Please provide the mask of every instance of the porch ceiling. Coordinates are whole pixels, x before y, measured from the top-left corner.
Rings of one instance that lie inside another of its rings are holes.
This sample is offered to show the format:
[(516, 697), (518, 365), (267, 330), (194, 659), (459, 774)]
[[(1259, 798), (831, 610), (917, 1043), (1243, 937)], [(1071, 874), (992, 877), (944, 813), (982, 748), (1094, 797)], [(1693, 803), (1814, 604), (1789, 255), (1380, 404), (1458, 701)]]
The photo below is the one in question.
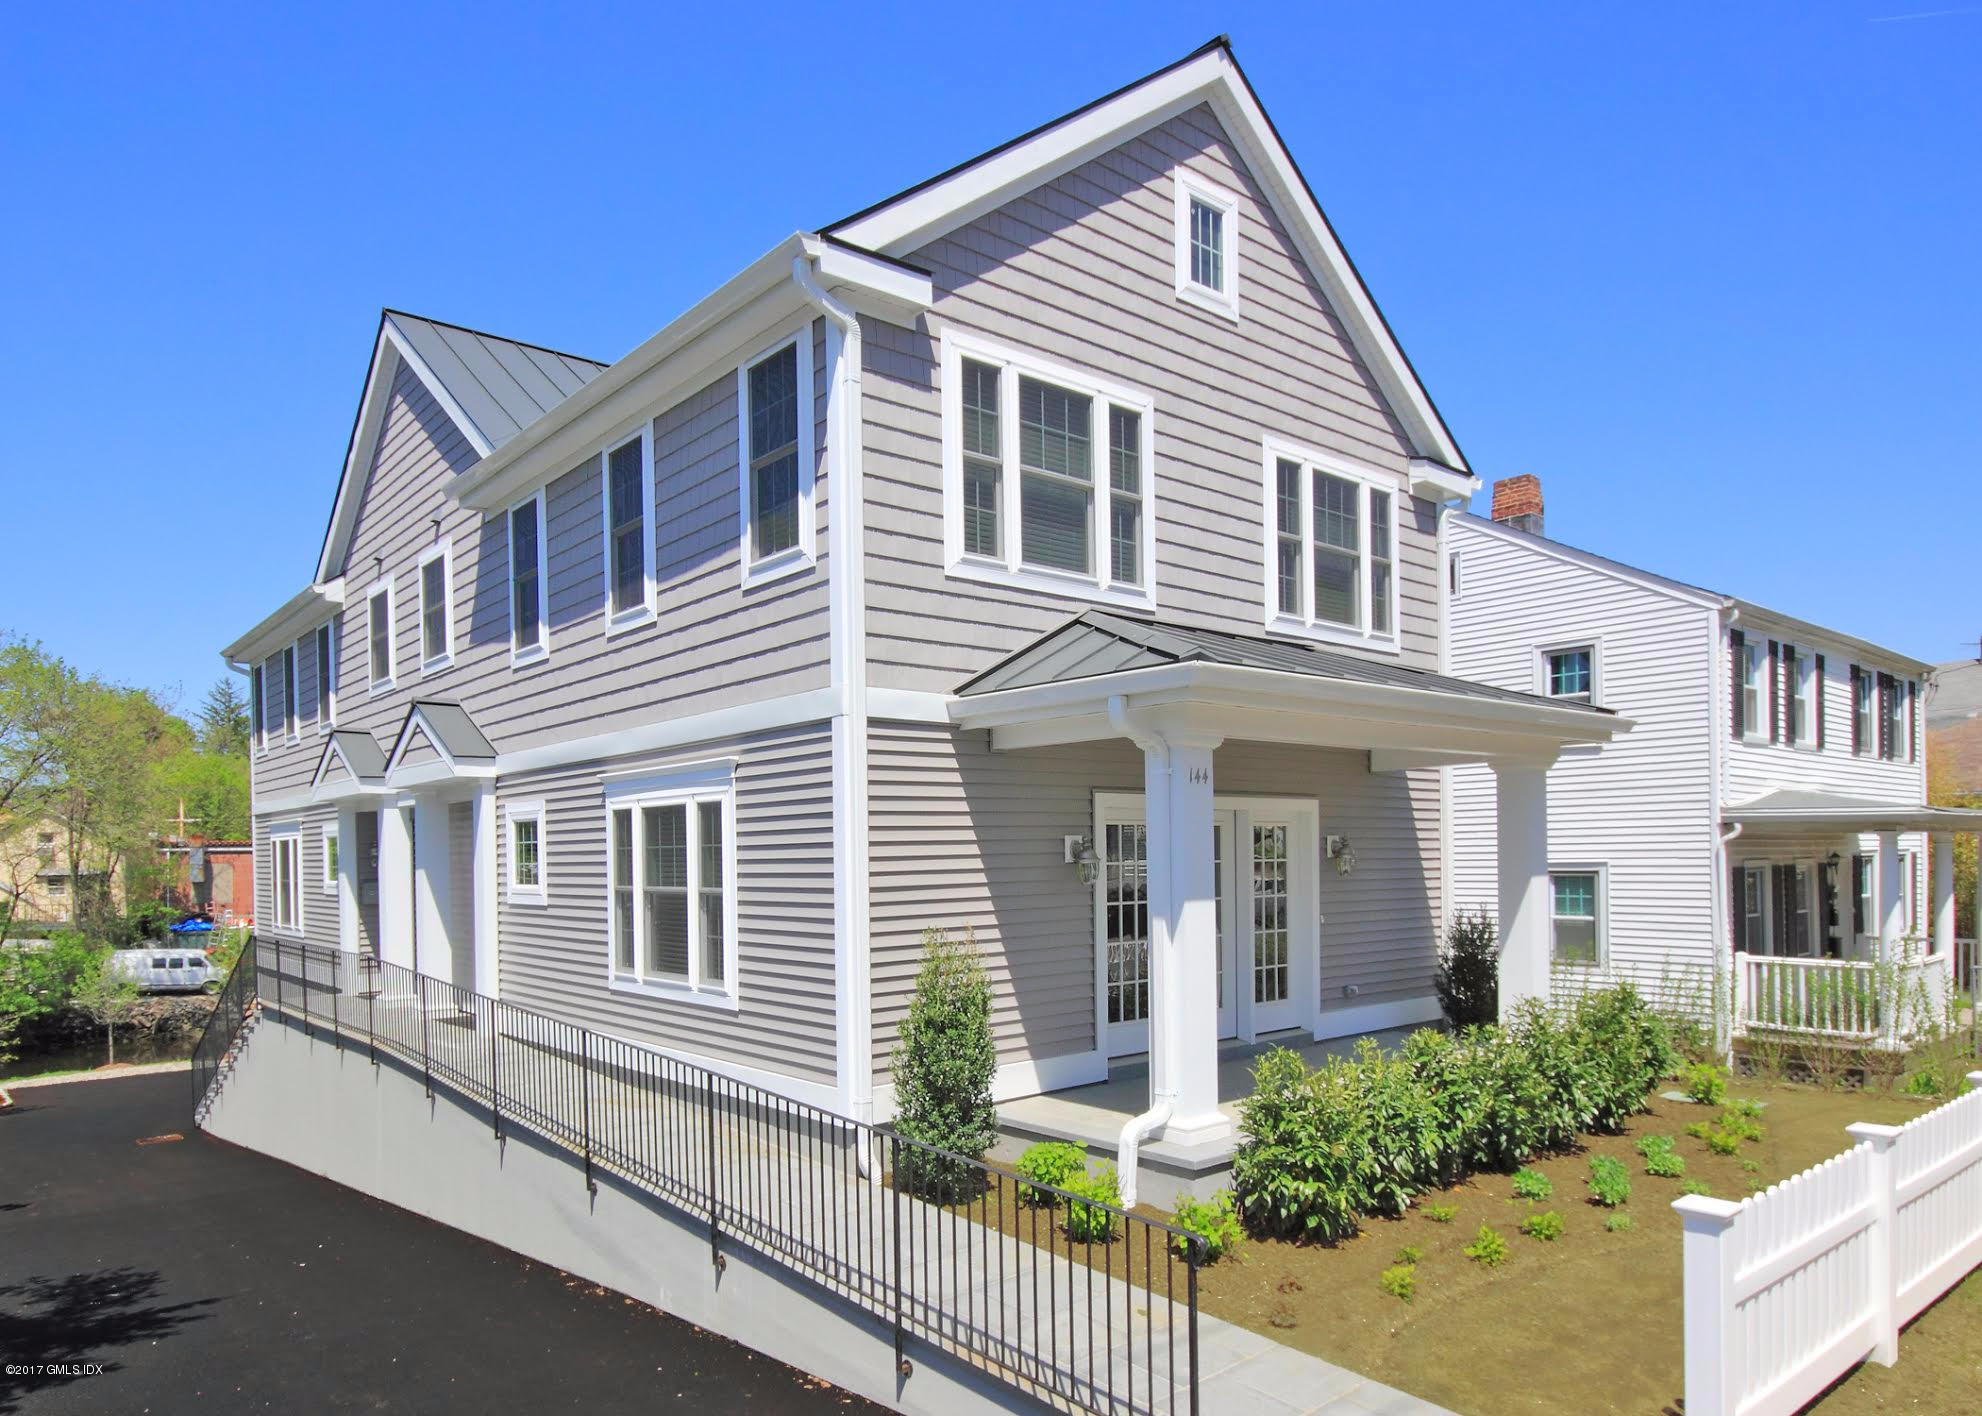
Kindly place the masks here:
[(1750, 827), (1834, 828), (1839, 831), (1982, 831), (1982, 809), (1939, 807), (1918, 803), (1897, 803), (1817, 791), (1780, 789), (1723, 810), (1724, 820)]

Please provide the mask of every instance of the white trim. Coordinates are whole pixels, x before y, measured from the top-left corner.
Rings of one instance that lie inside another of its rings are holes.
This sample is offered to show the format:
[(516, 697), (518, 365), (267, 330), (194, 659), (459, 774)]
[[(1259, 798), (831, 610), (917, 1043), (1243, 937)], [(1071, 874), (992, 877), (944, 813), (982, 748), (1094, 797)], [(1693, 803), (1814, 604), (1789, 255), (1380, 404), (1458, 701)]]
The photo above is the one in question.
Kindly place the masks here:
[(322, 824), (319, 829), (320, 841), (320, 892), (326, 894), (334, 894), (338, 888), (338, 873), (332, 862), (332, 848), (335, 843), (340, 864), (342, 857), (341, 832), (339, 823), (334, 819)]
[[(656, 481), (651, 417), (644, 417), (636, 424), (626, 425), (612, 436), (601, 441), (594, 451), (600, 481), (604, 634), (611, 636), (656, 622), (657, 616), (657, 560)], [(639, 605), (615, 612), (613, 605), (614, 588), (613, 535), (610, 471), (611, 454), (638, 438), (641, 450), (643, 598)]]
[(951, 695), (947, 693), (870, 687), (868, 691), (868, 716), (870, 720), (951, 726), (949, 707)]
[(1590, 658), (1588, 702), (1593, 706), (1605, 706), (1603, 692), (1603, 636), (1595, 635), (1580, 637), (1573, 636), (1536, 646), (1533, 655), (1533, 692), (1544, 698), (1567, 702), (1582, 702), (1582, 698), (1572, 695), (1556, 695), (1550, 691), (1550, 657), (1559, 654), (1586, 652)]
[[(541, 799), (505, 802), (502, 807), (505, 900), (508, 904), (541, 906), (548, 903), (546, 835), (546, 803)], [(524, 821), (533, 823), (536, 833), (536, 882), (529, 884), (518, 884), (517, 876), (516, 827)]]
[[(1156, 408), (1152, 395), (983, 336), (946, 329), (940, 338), (945, 567), (948, 577), (1134, 609), (1154, 609), (1157, 578), (1155, 430)], [(1081, 574), (1023, 563), (1022, 475), (1019, 463), (1018, 384), (1023, 375), (1091, 399), (1092, 507), (1089, 549), (1092, 573)], [(965, 358), (999, 368), (1001, 554), (996, 558), (965, 552), (964, 531), (961, 364)], [(1111, 406), (1139, 415), (1140, 584), (1116, 583), (1111, 576), (1110, 532), (1113, 495), (1109, 466)]]
[[(1321, 451), (1269, 434), (1261, 440), (1263, 623), (1268, 632), (1391, 654), (1401, 653), (1402, 583), (1401, 528), (1410, 492), (1403, 476), (1337, 454)], [(1314, 602), (1314, 534), (1313, 487), (1317, 471), (1357, 486), (1358, 539), (1355, 624), (1347, 625), (1316, 618)], [(1300, 611), (1284, 613), (1279, 606), (1278, 525), (1278, 463), (1283, 460), (1298, 464), (1299, 518), (1302, 559), (1298, 575)], [(1374, 565), (1371, 553), (1371, 502), (1375, 491), (1390, 494), (1388, 629), (1380, 632), (1372, 628)]]
[(1441, 1005), (1435, 994), (1420, 997), (1334, 1009), (1323, 1009), (1314, 1030), (1314, 1041), (1320, 1041), (1344, 1036), (1437, 1022), (1443, 1017)]
[[(547, 517), (547, 489), (540, 486), (529, 494), (511, 503), (504, 511), (504, 538), (507, 572), (505, 583), (511, 666), (515, 668), (546, 662), (550, 652), (549, 583)], [(516, 637), (515, 602), (516, 565), (515, 556), (515, 513), (526, 505), (534, 505), (536, 518), (536, 560), (538, 620), (538, 640), (533, 646), (519, 646)]]
[(829, 688), (757, 700), (734, 707), (664, 719), (499, 755), (495, 762), (498, 773), (506, 775), (701, 743), (723, 741), (770, 730), (829, 721), (835, 712), (836, 696)]
[[(317, 704), (316, 725), (318, 737), (328, 736), (336, 728), (337, 685), (341, 658), (341, 617), (333, 617), (324, 621), (309, 633), (315, 665)], [(318, 650), (326, 631), (328, 635), (328, 659)]]
[[(453, 665), (455, 644), (454, 603), (454, 566), (452, 554), (452, 539), (448, 538), (434, 543), (421, 552), (417, 563), (416, 578), (418, 606), (419, 673), (423, 676), (444, 670)], [(426, 584), (428, 566), (436, 560), (442, 561), (442, 607), (443, 647), (439, 654), (429, 656), (426, 633), (428, 609)]]
[(328, 612), (335, 615), (345, 604), (346, 581), (341, 576), (324, 583), (307, 586), (222, 651), (223, 658), (230, 664), (244, 664), (266, 657), (267, 647), (277, 646)]
[[(396, 625), (396, 589), (393, 576), (387, 575), (369, 585), (363, 600), (365, 617), (365, 654), (369, 695), (375, 695), (392, 690), (396, 685), (397, 630)], [(373, 651), (373, 632), (372, 617), (375, 601), (382, 593), (385, 599), (386, 645), (386, 675), (378, 678)]]
[[(1775, 691), (1769, 667), (1768, 637), (1743, 636), (1740, 683), (1735, 690), (1743, 694), (1742, 741), (1747, 744), (1767, 746), (1772, 742), (1769, 720), (1773, 715)], [(1754, 712), (1750, 712), (1747, 698), (1751, 668), (1755, 678)]]
[[(1236, 321), (1239, 317), (1240, 214), (1237, 196), (1181, 167), (1174, 172), (1175, 206), (1175, 287), (1178, 298)], [(1199, 284), (1193, 277), (1190, 211), (1194, 201), (1221, 213), (1221, 248), (1219, 255), (1223, 283), (1216, 289)]]
[[(1549, 887), (1548, 911), (1550, 967), (1588, 967), (1601, 974), (1610, 969), (1608, 862), (1593, 861), (1551, 862), (1548, 867)], [(1595, 877), (1594, 921), (1596, 958), (1589, 964), (1559, 959), (1556, 952), (1555, 927), (1558, 919), (1555, 906), (1554, 878), (1558, 875), (1589, 875)]]
[[(384, 779), (387, 787), (396, 790), (429, 783), (465, 781), (492, 778), (497, 775), (497, 758), (458, 759), (450, 750), (427, 716), (422, 705), (416, 701), (409, 709), (388, 753)], [(413, 742), (416, 729), (437, 753), (434, 761), (405, 766), (404, 759)]]
[[(804, 571), (815, 564), (816, 501), (815, 466), (818, 423), (813, 386), (812, 321), (809, 315), (801, 329), (781, 337), (736, 365), (739, 535), (738, 544), (741, 584), (746, 589)], [(789, 349), (793, 350), (797, 392), (797, 539), (794, 545), (769, 557), (753, 557), (754, 501), (751, 495), (751, 465), (756, 454), (752, 443), (748, 385), (751, 369)]]
[(299, 698), (300, 672), (300, 660), (297, 652), (298, 640), (281, 646), (273, 657), (279, 660), (284, 692), (282, 734), (283, 744), (292, 745), (302, 741)]
[[(301, 846), (303, 823), (299, 818), (286, 821), (269, 823), (265, 830), (270, 846), (269, 873), (271, 908), (265, 931), (287, 938), (304, 938), (306, 928)], [(287, 923), (281, 922), (283, 907), (281, 891), (283, 873), (277, 862), (286, 844), (291, 856), (289, 878), (293, 887), (294, 920)]]
[[(611, 990), (736, 1011), (740, 1008), (737, 923), (738, 907), (736, 796), (733, 771), (712, 772), (709, 764), (686, 764), (640, 777), (605, 784), (601, 806), (607, 853), (604, 881), (606, 983)], [(684, 907), (687, 926), (685, 979), (645, 976), (642, 924), (646, 907), (644, 816), (647, 808), (671, 806), (683, 808), (685, 865)], [(723, 839), (721, 843), (723, 956), (721, 981), (712, 984), (702, 978), (704, 942), (701, 924), (701, 806), (714, 803), (721, 807)], [(612, 816), (623, 809), (628, 813), (631, 832), (632, 974), (618, 973), (614, 891)]]

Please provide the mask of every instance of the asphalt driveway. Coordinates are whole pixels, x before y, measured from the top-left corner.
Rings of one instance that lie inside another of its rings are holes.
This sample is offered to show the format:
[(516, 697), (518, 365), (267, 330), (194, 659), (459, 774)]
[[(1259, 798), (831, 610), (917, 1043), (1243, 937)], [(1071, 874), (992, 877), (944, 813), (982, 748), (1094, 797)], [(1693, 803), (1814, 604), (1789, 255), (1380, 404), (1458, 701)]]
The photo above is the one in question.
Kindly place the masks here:
[[(0, 1413), (355, 1411), (394, 1413), (749, 1411), (769, 1413), (877, 1412), (881, 1409), (772, 1360), (640, 1304), (254, 1153), (216, 1142), (190, 1129), (187, 1076), (178, 1073), (15, 1090), (16, 1106), (0, 1112)], [(68, 1364), (76, 1374), (35, 1370)]]

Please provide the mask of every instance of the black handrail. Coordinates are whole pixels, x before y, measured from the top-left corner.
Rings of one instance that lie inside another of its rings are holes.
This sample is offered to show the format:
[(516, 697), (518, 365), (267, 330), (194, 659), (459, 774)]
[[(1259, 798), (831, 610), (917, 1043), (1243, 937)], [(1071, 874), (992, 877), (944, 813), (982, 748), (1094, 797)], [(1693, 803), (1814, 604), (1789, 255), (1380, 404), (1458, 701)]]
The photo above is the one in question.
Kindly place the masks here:
[[(1057, 1187), (1025, 1182), (1001, 1170), (628, 1041), (537, 1013), (401, 966), (300, 943), (250, 944), (275, 964), (275, 997), (261, 1008), (316, 1035), (314, 1024), (327, 1021), (336, 1040), (362, 1020), (370, 1052), (418, 1069), (423, 1083), (489, 1106), (500, 1135), (526, 1129), (582, 1155), (587, 1187), (603, 1172), (656, 1196), (708, 1228), (712, 1261), (721, 1267), (725, 1245), (747, 1246), (890, 1323), (900, 1375), (910, 1375), (904, 1342), (911, 1334), (1055, 1405), (1099, 1413), (1198, 1412), (1198, 1269), (1206, 1257), (1202, 1237)], [(1094, 1238), (1074, 1238), (1066, 1224), (1070, 1212), (1108, 1217), (1080, 1229)], [(258, 996), (258, 972), (238, 967), (229, 981)], [(285, 983), (286, 965), (298, 970), (303, 1003)]]
[(258, 952), (256, 939), (251, 935), (244, 943), (235, 964), (216, 996), (215, 1002), (193, 1050), (191, 1061), (192, 1100), (196, 1124), (202, 1118), (214, 1083), (248, 1021), (258, 994), (256, 975)]

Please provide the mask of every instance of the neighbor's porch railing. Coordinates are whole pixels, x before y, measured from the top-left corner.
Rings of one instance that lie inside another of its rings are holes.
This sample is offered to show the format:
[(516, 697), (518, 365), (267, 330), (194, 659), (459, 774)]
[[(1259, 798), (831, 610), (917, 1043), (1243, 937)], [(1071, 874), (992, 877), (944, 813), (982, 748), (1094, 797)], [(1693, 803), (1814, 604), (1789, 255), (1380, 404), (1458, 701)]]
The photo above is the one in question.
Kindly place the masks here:
[(1741, 1033), (1775, 1032), (1827, 1040), (1897, 1046), (1948, 1020), (1953, 959), (1946, 955), (1915, 957), (1892, 963), (1736, 954), (1734, 974), (1734, 1017)]
[[(722, 1267), (725, 1246), (747, 1246), (891, 1324), (901, 1374), (909, 1374), (903, 1341), (911, 1334), (1056, 1407), (1122, 1416), (1198, 1412), (1198, 1272), (1204, 1240), (1167, 1224), (1040, 1185), (1058, 1207), (1024, 1205), (1012, 1175), (658, 1052), (365, 956), (263, 939), (236, 973), (258, 996), (260, 1009), (333, 1047), (395, 1061), (424, 1082), (486, 1106), (496, 1135), (516, 1127), (568, 1148), (592, 1190), (602, 1172), (658, 1197), (707, 1228), (712, 1263)], [(1119, 1238), (1099, 1245), (1072, 1240), (1058, 1221), (1074, 1203), (1110, 1212)], [(918, 1198), (934, 1185), (947, 1203)]]

